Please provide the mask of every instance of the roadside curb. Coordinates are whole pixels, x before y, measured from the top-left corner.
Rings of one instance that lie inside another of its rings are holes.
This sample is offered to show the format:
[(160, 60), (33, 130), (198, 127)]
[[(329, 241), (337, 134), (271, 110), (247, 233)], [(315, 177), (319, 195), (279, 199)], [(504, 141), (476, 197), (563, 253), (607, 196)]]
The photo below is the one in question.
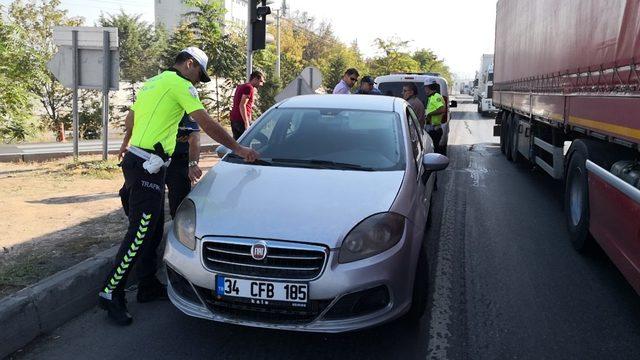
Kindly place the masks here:
[(112, 266), (114, 257), (118, 249), (119, 245), (102, 252), (70, 268), (59, 272), (35, 284), (5, 298), (0, 300), (0, 324), (2, 324), (0, 334), (0, 359), (5, 357), (25, 346), (37, 337), (58, 327), (74, 317), (93, 307), (97, 304), (97, 294), (106, 274)]
[[(96, 306), (98, 302), (98, 294), (108, 272), (112, 269), (115, 256), (120, 246), (118, 244), (82, 262), (42, 280), (37, 283), (19, 291), (0, 300), (0, 360), (4, 358), (25, 346), (38, 337), (52, 331), (75, 317)], [(163, 256), (166, 237), (171, 221), (165, 221), (164, 226), (164, 237), (157, 250), (158, 260), (158, 269), (163, 268)], [(130, 273), (127, 284), (138, 282), (134, 265)]]

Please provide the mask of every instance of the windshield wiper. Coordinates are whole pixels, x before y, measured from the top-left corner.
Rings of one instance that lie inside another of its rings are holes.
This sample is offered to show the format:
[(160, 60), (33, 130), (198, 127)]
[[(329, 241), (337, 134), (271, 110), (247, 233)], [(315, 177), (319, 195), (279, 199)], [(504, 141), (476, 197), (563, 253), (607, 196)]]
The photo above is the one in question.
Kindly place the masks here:
[(294, 159), (272, 158), (271, 161), (274, 164), (278, 163), (285, 164), (295, 164), (304, 165), (326, 169), (358, 170), (361, 171), (375, 171), (375, 168), (367, 167), (355, 164), (330, 161), (326, 160), (310, 159)]
[[(270, 161), (262, 159), (257, 159), (253, 162), (248, 162), (244, 161), (244, 158), (232, 152), (231, 153), (227, 153), (226, 158), (237, 159), (242, 161), (242, 163), (257, 165), (268, 166), (274, 165)], [(232, 161), (235, 162), (237, 161)]]

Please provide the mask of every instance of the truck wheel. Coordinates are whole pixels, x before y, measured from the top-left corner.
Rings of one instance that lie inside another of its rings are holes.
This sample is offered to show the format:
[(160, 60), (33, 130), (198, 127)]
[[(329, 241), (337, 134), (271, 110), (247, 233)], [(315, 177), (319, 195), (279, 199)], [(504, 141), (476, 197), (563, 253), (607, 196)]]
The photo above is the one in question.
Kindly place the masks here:
[(569, 154), (570, 159), (567, 171), (565, 189), (565, 214), (570, 235), (570, 239), (573, 246), (577, 251), (582, 252), (586, 251), (591, 240), (589, 232), (589, 208), (588, 179), (586, 167), (586, 161), (588, 157), (588, 149), (586, 144), (582, 140), (577, 140), (572, 144), (572, 148)]
[(511, 122), (511, 140), (510, 144), (511, 148), (511, 159), (510, 159), (513, 163), (517, 163), (521, 162), (522, 158), (521, 154), (519, 152), (518, 148), (519, 126), (519, 121), (518, 116), (514, 115)]
[(504, 123), (506, 127), (505, 132), (505, 155), (507, 159), (511, 161), (512, 159), (512, 144), (511, 146), (512, 138), (512, 124), (511, 120), (513, 116), (514, 115), (507, 115)]
[(573, 142), (567, 154), (568, 163), (566, 167), (565, 182), (564, 207), (567, 224), (570, 234), (571, 241), (574, 248), (580, 252), (588, 252), (595, 244), (595, 239), (589, 234), (590, 220), (588, 177), (586, 167), (587, 158), (608, 171), (616, 161), (636, 158), (635, 152), (629, 149), (589, 139), (578, 139)]
[(506, 137), (507, 123), (506, 119), (508, 118), (508, 113), (506, 112), (502, 112), (500, 116), (501, 117), (500, 122), (501, 126), (500, 131), (500, 147), (502, 154), (506, 154), (506, 150), (505, 141)]

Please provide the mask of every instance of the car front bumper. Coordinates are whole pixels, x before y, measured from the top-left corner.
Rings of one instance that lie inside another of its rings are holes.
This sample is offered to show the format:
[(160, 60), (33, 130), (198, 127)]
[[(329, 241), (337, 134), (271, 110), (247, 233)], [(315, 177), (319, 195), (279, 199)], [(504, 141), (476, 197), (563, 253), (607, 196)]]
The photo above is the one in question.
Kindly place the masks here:
[[(336, 333), (366, 328), (390, 321), (407, 312), (411, 304), (417, 254), (416, 247), (411, 240), (411, 231), (406, 231), (400, 242), (390, 249), (373, 257), (346, 264), (338, 264), (338, 253), (336, 249), (328, 250), (328, 255), (323, 270), (317, 278), (309, 281), (309, 300), (317, 309), (317, 313), (305, 319), (294, 320), (273, 318), (266, 320), (259, 317), (253, 317), (251, 312), (235, 311), (219, 311), (212, 303), (212, 295), (215, 288), (215, 278), (217, 274), (204, 267), (202, 260), (202, 241), (197, 241), (196, 251), (189, 250), (175, 238), (172, 231), (168, 232), (164, 260), (171, 274), (168, 288), (169, 298), (175, 306), (186, 314), (195, 317), (221, 322), (255, 327), (299, 331)], [(349, 294), (353, 298), (361, 293), (386, 289), (388, 296), (386, 305), (366, 314), (351, 316), (342, 313), (343, 317), (335, 317), (337, 307), (343, 308)], [(273, 281), (286, 281), (301, 282), (292, 278)], [(242, 277), (244, 276), (224, 274), (226, 276)]]

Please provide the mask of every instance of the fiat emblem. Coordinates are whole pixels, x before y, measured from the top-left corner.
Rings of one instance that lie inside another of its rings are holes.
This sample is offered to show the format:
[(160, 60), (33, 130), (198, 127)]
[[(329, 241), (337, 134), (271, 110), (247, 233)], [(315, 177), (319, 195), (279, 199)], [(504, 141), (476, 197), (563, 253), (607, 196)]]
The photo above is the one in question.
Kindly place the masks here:
[(251, 250), (251, 255), (253, 259), (258, 260), (262, 260), (266, 258), (267, 254), (267, 244), (264, 242), (260, 242), (252, 245)]

